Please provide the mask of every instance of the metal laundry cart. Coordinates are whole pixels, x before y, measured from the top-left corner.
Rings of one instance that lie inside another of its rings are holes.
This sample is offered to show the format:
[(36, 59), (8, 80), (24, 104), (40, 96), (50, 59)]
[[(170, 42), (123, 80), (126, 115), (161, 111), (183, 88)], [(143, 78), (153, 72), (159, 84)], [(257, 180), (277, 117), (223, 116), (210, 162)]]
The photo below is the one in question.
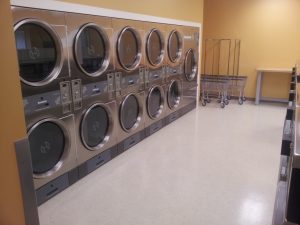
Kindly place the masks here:
[(241, 40), (223, 39), (205, 39), (204, 60), (204, 72), (201, 77), (201, 101), (203, 106), (210, 102), (212, 98), (217, 98), (222, 108), (229, 104), (229, 100), (233, 97), (238, 97), (238, 102), (241, 106), (246, 99), (244, 93), (245, 88), (248, 77), (239, 75), (240, 48), (241, 44)]

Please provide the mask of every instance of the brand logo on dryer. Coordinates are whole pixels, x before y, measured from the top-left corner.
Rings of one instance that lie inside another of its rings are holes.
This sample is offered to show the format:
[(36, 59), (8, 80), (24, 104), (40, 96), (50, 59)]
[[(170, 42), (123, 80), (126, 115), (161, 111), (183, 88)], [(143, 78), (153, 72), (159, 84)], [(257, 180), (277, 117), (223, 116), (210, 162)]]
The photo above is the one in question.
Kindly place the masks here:
[(92, 130), (95, 132), (96, 132), (100, 129), (101, 125), (100, 127), (100, 122), (99, 121), (95, 121), (92, 126)]
[(40, 147), (40, 151), (42, 154), (46, 154), (51, 150), (51, 146), (49, 142), (48, 141), (44, 141), (44, 142)]
[(29, 52), (29, 56), (32, 60), (36, 60), (36, 59), (40, 58), (40, 50), (36, 47), (34, 47), (30, 49)]

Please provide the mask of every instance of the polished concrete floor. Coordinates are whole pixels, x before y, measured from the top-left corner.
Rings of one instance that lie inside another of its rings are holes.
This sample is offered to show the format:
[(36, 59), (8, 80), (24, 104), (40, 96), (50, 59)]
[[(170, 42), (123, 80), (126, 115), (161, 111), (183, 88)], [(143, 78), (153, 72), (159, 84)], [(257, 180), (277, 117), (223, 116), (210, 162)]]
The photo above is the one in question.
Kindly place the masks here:
[(235, 103), (230, 104), (226, 109), (220, 109), (218, 105), (212, 103), (205, 107), (201, 107), (191, 112), (140, 143), (39, 207), (41, 225), (221, 225), (271, 225), (272, 215), (276, 186), (283, 123), (285, 114), (285, 106), (264, 104), (257, 106), (250, 103), (240, 106)]

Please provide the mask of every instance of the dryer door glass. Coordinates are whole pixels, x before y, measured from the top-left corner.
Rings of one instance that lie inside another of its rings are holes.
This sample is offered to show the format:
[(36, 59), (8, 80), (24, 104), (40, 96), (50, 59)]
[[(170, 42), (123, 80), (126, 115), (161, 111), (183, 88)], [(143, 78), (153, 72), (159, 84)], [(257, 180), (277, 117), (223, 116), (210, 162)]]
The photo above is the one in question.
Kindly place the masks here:
[(185, 75), (188, 81), (192, 81), (195, 78), (197, 70), (197, 64), (195, 55), (193, 50), (191, 49), (190, 49), (187, 54), (185, 60)]
[(178, 105), (180, 100), (180, 93), (179, 86), (177, 81), (173, 81), (169, 87), (168, 94), (168, 104), (171, 109), (172, 109)]
[(34, 83), (43, 81), (48, 78), (54, 69), (56, 65), (57, 59), (57, 47), (54, 39), (48, 31), (41, 26), (31, 23), (25, 23), (18, 28), (15, 32), (15, 38), (19, 64), (20, 75), (25, 81)]
[(171, 61), (172, 62), (176, 62), (181, 56), (182, 47), (182, 43), (180, 35), (177, 31), (173, 31), (170, 35), (169, 37), (168, 48), (168, 52), (169, 58)]
[(128, 29), (123, 30), (120, 35), (118, 41), (118, 46), (117, 53), (120, 64), (126, 69), (128, 69), (132, 68), (136, 64), (139, 59), (138, 60), (139, 48), (139, 44), (136, 35), (133, 30), (128, 28)]
[(98, 71), (102, 68), (106, 55), (106, 48), (104, 39), (98, 30), (97, 30), (91, 26), (88, 26), (83, 29), (78, 37), (78, 39), (76, 42), (75, 50), (76, 54), (76, 60), (81, 69), (85, 72), (89, 74), (92, 74)]
[(158, 87), (154, 87), (150, 92), (148, 96), (147, 102), (148, 112), (149, 116), (152, 118), (156, 118), (160, 115), (162, 111), (163, 103), (162, 94), (159, 88)]
[(49, 171), (54, 168), (56, 164), (60, 161), (63, 155), (65, 148), (65, 138), (64, 133), (60, 126), (53, 122), (43, 122), (34, 128), (30, 133), (28, 137), (29, 141), (33, 168), (33, 173), (37, 174), (41, 174)]
[(139, 104), (137, 99), (134, 95), (130, 95), (128, 96), (127, 96), (123, 102), (122, 102), (120, 110), (120, 123), (124, 130), (129, 130), (134, 127), (134, 126), (137, 122), (139, 115)]
[(101, 106), (98, 105), (88, 110), (83, 119), (81, 125), (82, 133), (82, 140), (87, 147), (92, 147), (90, 148), (96, 147), (103, 142), (107, 134), (109, 126), (109, 118), (106, 110)]
[(149, 34), (147, 42), (147, 46), (146, 51), (147, 49), (147, 56), (150, 63), (154, 66), (155, 66), (161, 63), (163, 58), (163, 41), (160, 35), (158, 30), (154, 30)]

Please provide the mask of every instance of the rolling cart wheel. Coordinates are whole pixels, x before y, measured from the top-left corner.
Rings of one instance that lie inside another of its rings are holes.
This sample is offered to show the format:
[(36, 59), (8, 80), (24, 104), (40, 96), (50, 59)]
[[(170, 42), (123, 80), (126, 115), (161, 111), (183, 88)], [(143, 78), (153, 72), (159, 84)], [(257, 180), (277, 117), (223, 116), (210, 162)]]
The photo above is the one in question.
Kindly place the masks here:
[(229, 94), (227, 97), (228, 100), (231, 100), (231, 96)]
[(209, 103), (212, 101), (209, 99), (207, 99), (206, 102)]
[(225, 103), (223, 101), (220, 106), (222, 107), (220, 108), (225, 108)]
[(225, 101), (226, 106), (227, 105), (229, 104), (229, 100), (227, 98)]
[(245, 101), (246, 101), (246, 97), (242, 97), (242, 100)]
[(238, 103), (240, 105), (244, 104), (243, 103), (243, 99), (239, 98)]
[(202, 106), (206, 106), (206, 102), (204, 100), (202, 103)]

